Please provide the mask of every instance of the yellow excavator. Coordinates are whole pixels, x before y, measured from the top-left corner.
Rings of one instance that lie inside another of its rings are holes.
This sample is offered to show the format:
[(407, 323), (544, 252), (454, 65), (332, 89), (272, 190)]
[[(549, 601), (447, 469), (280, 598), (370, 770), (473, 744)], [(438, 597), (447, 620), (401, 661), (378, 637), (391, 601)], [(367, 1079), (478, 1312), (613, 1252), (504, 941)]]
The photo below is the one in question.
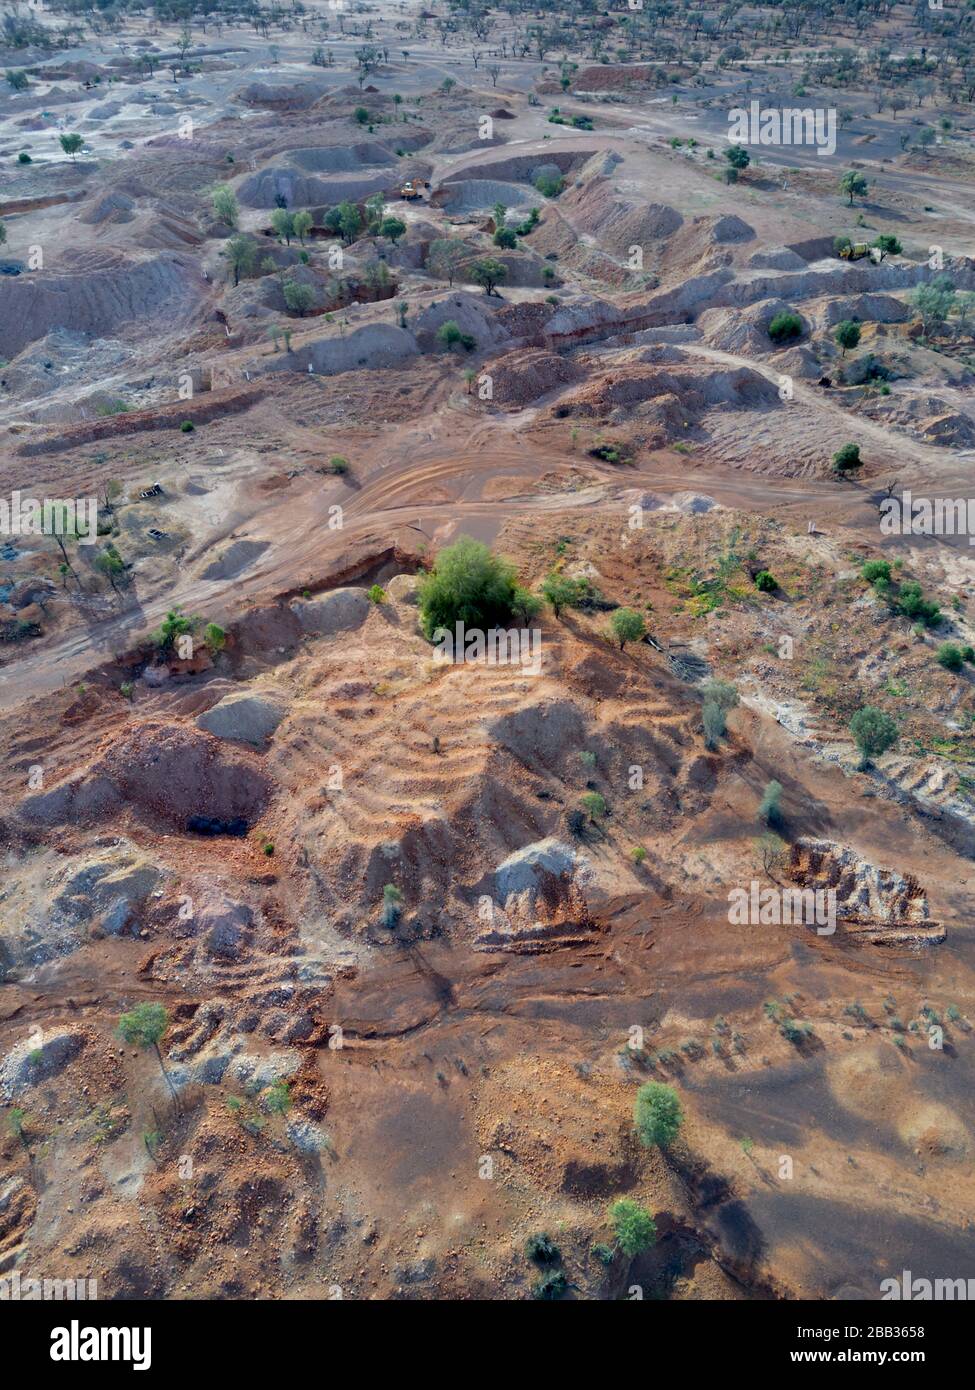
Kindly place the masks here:
[(839, 251), (839, 256), (844, 259), (857, 260), (870, 255), (870, 246), (866, 243), (853, 243), (843, 246)]
[(420, 198), (426, 185), (424, 180), (418, 179), (414, 180), (408, 180), (404, 182), (400, 189), (400, 197), (407, 200), (414, 200)]

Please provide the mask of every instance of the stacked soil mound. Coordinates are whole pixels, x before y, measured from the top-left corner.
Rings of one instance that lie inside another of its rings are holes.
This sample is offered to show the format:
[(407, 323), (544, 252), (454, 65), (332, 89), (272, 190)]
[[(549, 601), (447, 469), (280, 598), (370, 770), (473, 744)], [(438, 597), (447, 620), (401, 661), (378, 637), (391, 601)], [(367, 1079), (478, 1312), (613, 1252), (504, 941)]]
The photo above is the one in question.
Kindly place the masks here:
[[(774, 351), (776, 346), (768, 336), (768, 326), (777, 315), (797, 312), (783, 299), (768, 299), (742, 310), (716, 309), (704, 311), (698, 320), (705, 342), (710, 346), (729, 352), (751, 356)], [(803, 320), (803, 332), (808, 331), (808, 326)]]
[(259, 815), (271, 795), (271, 782), (252, 754), (229, 747), (211, 736), (186, 726), (149, 722), (131, 728), (95, 762), (89, 771), (50, 791), (25, 799), (20, 810), (25, 819), (50, 825), (99, 820), (117, 816), (126, 806), (140, 818), (184, 830), (191, 816), (207, 817), (219, 822), (251, 821)]
[(496, 403), (520, 408), (530, 404), (557, 387), (580, 381), (584, 375), (582, 368), (574, 362), (557, 354), (541, 350), (527, 349), (510, 353), (496, 359), (484, 368), (493, 381), (493, 397)]
[(640, 414), (639, 407), (664, 398), (679, 402), (685, 420), (710, 408), (724, 406), (735, 409), (760, 408), (773, 404), (778, 399), (775, 387), (759, 373), (747, 368), (715, 370), (689, 368), (671, 371), (634, 364), (603, 375), (561, 398), (555, 409), (560, 417), (573, 416), (596, 418), (612, 418), (614, 412), (620, 412), (623, 420)]
[(585, 234), (597, 237), (603, 251), (625, 258), (634, 244), (643, 250), (645, 269), (651, 269), (666, 240), (681, 228), (684, 220), (676, 210), (661, 204), (637, 205), (615, 195), (611, 179), (601, 175), (583, 179), (563, 194), (561, 201), (576, 227)]
[(185, 319), (198, 299), (198, 277), (174, 255), (166, 254), (138, 263), (91, 252), (66, 259), (68, 271), (0, 277), (0, 356), (11, 359), (28, 344), (58, 327), (99, 337), (137, 320), (146, 332), (155, 320), (165, 318), (168, 328), (174, 328)]

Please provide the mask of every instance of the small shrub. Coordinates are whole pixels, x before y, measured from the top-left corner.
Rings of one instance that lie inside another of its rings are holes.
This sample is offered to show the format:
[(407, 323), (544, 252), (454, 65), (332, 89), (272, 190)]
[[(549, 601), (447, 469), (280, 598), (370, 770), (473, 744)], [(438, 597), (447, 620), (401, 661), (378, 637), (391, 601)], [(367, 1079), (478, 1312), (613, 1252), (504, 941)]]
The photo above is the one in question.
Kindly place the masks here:
[(638, 1090), (634, 1106), (634, 1121), (640, 1139), (644, 1146), (665, 1148), (673, 1142), (679, 1132), (684, 1116), (677, 1093), (673, 1088), (661, 1083), (649, 1082)]
[(922, 627), (937, 627), (941, 621), (941, 613), (938, 604), (933, 600), (925, 598), (918, 581), (904, 581), (899, 587), (896, 603), (897, 611), (910, 619), (919, 619)]
[(548, 1301), (558, 1300), (565, 1293), (567, 1286), (567, 1279), (563, 1270), (549, 1271), (539, 1278), (532, 1287), (532, 1297), (537, 1300)]
[(268, 1088), (263, 1101), (265, 1108), (272, 1114), (285, 1114), (291, 1106), (291, 1098), (288, 1083), (279, 1078)]
[(702, 684), (701, 691), (703, 700), (714, 704), (724, 713), (738, 705), (739, 699), (737, 689), (731, 683), (716, 679), (709, 679)]
[(891, 578), (891, 568), (889, 563), (883, 560), (871, 560), (864, 563), (861, 569), (861, 576), (867, 583), (876, 584), (879, 580), (889, 584)]
[(835, 452), (832, 459), (835, 471), (840, 472), (846, 472), (861, 467), (862, 463), (859, 446), (853, 442), (842, 445), (840, 449)]
[(650, 1213), (636, 1202), (627, 1198), (621, 1198), (612, 1204), (609, 1210), (609, 1215), (618, 1247), (626, 1255), (632, 1258), (655, 1243), (657, 1232), (656, 1225)]
[(181, 423), (180, 428), (181, 432), (186, 433), (194, 432), (195, 427), (192, 421), (186, 420)]
[(936, 658), (939, 664), (947, 670), (954, 672), (961, 670), (965, 658), (961, 646), (951, 642), (944, 642), (937, 648)]
[(386, 927), (391, 930), (396, 926), (401, 915), (403, 896), (399, 888), (392, 884), (386, 884), (383, 889), (383, 920)]
[(782, 343), (792, 341), (801, 336), (803, 330), (802, 321), (798, 315), (788, 312), (783, 312), (774, 316), (770, 322), (767, 329), (768, 335), (774, 343)]
[(559, 1262), (561, 1258), (560, 1250), (546, 1233), (537, 1233), (530, 1236), (526, 1243), (526, 1255), (532, 1261), (538, 1264), (553, 1264)]
[(704, 704), (702, 710), (702, 720), (705, 744), (709, 750), (713, 750), (726, 731), (726, 719), (724, 711), (713, 701), (708, 700)]
[(780, 801), (783, 789), (781, 783), (772, 779), (765, 787), (759, 809), (759, 817), (769, 825), (778, 824), (781, 820)]
[(564, 189), (565, 182), (561, 174), (543, 172), (536, 177), (534, 184), (536, 190), (546, 197), (557, 198)]

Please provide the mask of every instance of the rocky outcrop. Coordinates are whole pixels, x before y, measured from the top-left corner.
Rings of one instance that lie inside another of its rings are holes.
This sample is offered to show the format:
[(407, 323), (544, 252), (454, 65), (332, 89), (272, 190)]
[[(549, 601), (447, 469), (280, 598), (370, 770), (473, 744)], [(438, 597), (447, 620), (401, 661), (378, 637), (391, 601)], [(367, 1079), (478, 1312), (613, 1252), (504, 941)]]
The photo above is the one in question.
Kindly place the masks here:
[(291, 610), (297, 618), (303, 632), (308, 635), (318, 636), (331, 635), (337, 632), (352, 630), (361, 626), (369, 612), (370, 602), (366, 590), (359, 588), (344, 588), (334, 590), (314, 599), (293, 601)]
[(928, 901), (921, 885), (913, 875), (902, 875), (893, 869), (879, 868), (858, 856), (852, 848), (827, 840), (802, 839), (796, 842), (791, 849), (791, 876), (801, 887), (836, 892), (836, 918), (852, 936), (879, 944), (928, 944), (943, 941), (947, 933), (942, 925), (930, 919)]
[(7, 1100), (15, 1099), (32, 1086), (59, 1073), (84, 1047), (86, 1035), (76, 1030), (53, 1030), (45, 1033), (38, 1031), (16, 1044), (0, 1063), (0, 1094)]
[(235, 692), (226, 696), (210, 709), (199, 715), (196, 721), (198, 727), (220, 738), (244, 742), (262, 748), (276, 730), (286, 712), (288, 698), (285, 692), (275, 689)]

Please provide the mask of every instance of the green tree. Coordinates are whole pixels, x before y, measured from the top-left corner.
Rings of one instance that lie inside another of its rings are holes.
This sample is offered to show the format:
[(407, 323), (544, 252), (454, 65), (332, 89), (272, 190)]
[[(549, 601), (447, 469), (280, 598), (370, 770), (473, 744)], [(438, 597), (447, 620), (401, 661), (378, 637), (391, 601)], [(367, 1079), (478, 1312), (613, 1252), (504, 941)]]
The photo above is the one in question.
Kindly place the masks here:
[(387, 238), (395, 245), (398, 240), (407, 230), (405, 222), (393, 216), (387, 216), (382, 219), (379, 228), (379, 235)]
[(456, 622), (462, 622), (466, 628), (485, 632), (506, 622), (510, 616), (517, 589), (516, 570), (510, 562), (492, 553), (486, 545), (467, 536), (461, 536), (458, 541), (440, 552), (430, 573), (421, 579), (417, 590), (422, 630), (431, 641), (439, 628), (454, 633)]
[(235, 287), (239, 284), (241, 276), (250, 274), (254, 269), (257, 254), (255, 245), (248, 237), (241, 235), (233, 237), (227, 242), (223, 253), (234, 278), (233, 282)]
[(5, 225), (0, 221), (0, 245), (5, 245), (7, 238), (7, 233)]
[(648, 1210), (629, 1198), (620, 1198), (609, 1207), (609, 1216), (618, 1248), (628, 1257), (632, 1258), (655, 1243), (657, 1236), (657, 1228), (652, 1216)]
[(526, 589), (520, 586), (516, 586), (511, 601), (512, 616), (524, 627), (528, 627), (541, 610), (541, 602), (536, 596)]
[(63, 503), (55, 503), (52, 507), (52, 536), (61, 553), (64, 566), (74, 576), (80, 587), (80, 580), (70, 561), (67, 549), (68, 542), (78, 542), (82, 536), (88, 534), (78, 524), (76, 515)]
[(605, 799), (599, 792), (587, 792), (580, 797), (580, 805), (588, 815), (591, 823), (598, 824), (605, 815), (607, 810)]
[(156, 1055), (161, 1071), (173, 1097), (177, 1110), (180, 1109), (179, 1097), (165, 1066), (159, 1044), (169, 1025), (170, 1020), (166, 1008), (160, 1003), (146, 1003), (139, 1004), (131, 1011), (120, 1016), (118, 1028), (119, 1035), (127, 1044), (134, 1044), (143, 1049), (152, 1048)]
[(293, 213), (284, 208), (275, 208), (272, 212), (270, 218), (271, 226), (278, 240), (285, 240), (289, 247), (291, 238), (295, 233)]
[(961, 333), (971, 337), (975, 328), (975, 293), (965, 292), (956, 296), (953, 311), (957, 318), (958, 329)]
[(469, 253), (463, 242), (454, 238), (437, 238), (430, 244), (427, 256), (427, 268), (430, 273), (440, 279), (447, 279), (451, 286), (460, 263)]
[(300, 243), (303, 245), (306, 237), (313, 227), (313, 215), (308, 211), (303, 209), (295, 212), (292, 217), (292, 228), (293, 232), (298, 238)]
[(26, 71), (22, 70), (7, 70), (5, 76), (8, 84), (14, 92), (22, 92), (29, 86), (29, 80)]
[(190, 634), (198, 620), (184, 615), (177, 605), (168, 612), (166, 617), (158, 629), (153, 632), (150, 639), (162, 654), (167, 654), (174, 649), (180, 637)]
[(646, 635), (646, 629), (643, 617), (634, 609), (623, 607), (615, 611), (611, 616), (610, 623), (613, 635), (619, 643), (620, 650), (624, 649), (626, 642), (631, 641), (639, 641)]
[(119, 552), (113, 544), (110, 544), (96, 556), (94, 562), (95, 567), (108, 578), (114, 592), (118, 593), (118, 581), (126, 577), (126, 566)]
[(485, 258), (475, 262), (468, 268), (468, 276), (471, 281), (483, 287), (486, 295), (490, 296), (495, 290), (496, 285), (503, 282), (507, 276), (507, 268), (500, 262), (493, 258)]
[(850, 720), (849, 727), (861, 755), (859, 765), (861, 770), (866, 769), (874, 759), (880, 756), (898, 740), (899, 732), (894, 720), (886, 713), (872, 706), (866, 706), (857, 711)]
[(902, 253), (902, 246), (899, 240), (896, 236), (889, 234), (880, 234), (870, 245), (879, 251), (881, 262), (888, 254), (898, 255)]
[(917, 286), (912, 295), (913, 304), (919, 315), (926, 332), (931, 332), (948, 319), (955, 302), (955, 289), (951, 280), (946, 276), (939, 276), (928, 283)]
[(337, 206), (337, 227), (346, 243), (351, 245), (360, 234), (363, 226), (363, 218), (357, 206), (346, 199)]
[(78, 152), (82, 150), (84, 142), (83, 138), (80, 134), (71, 133), (59, 135), (59, 142), (63, 152), (67, 154), (75, 161)]
[(855, 320), (843, 320), (836, 327), (834, 331), (834, 338), (837, 344), (842, 350), (843, 357), (847, 351), (858, 346), (861, 338), (861, 324)]
[(676, 1091), (671, 1087), (662, 1083), (652, 1082), (639, 1087), (634, 1104), (634, 1122), (641, 1142), (644, 1146), (666, 1148), (676, 1139), (684, 1118), (683, 1111)]
[(314, 302), (314, 292), (311, 286), (294, 280), (286, 280), (281, 288), (287, 308), (291, 311), (303, 315), (311, 308)]
[(226, 186), (221, 185), (213, 189), (211, 193), (211, 203), (214, 214), (222, 222), (234, 230), (238, 227), (240, 211), (238, 201), (233, 190)]
[(518, 242), (517, 235), (513, 229), (506, 227), (500, 227), (495, 232), (493, 238), (494, 245), (505, 250), (513, 250), (517, 248)]
[(562, 609), (573, 604), (578, 595), (578, 587), (577, 582), (552, 570), (546, 577), (541, 586), (540, 592), (544, 600), (550, 604), (557, 620), (560, 616)]
[(868, 191), (869, 185), (864, 175), (855, 170), (848, 170), (843, 175), (839, 184), (839, 189), (841, 193), (848, 195), (851, 207), (855, 197), (865, 197)]
[(728, 165), (738, 171), (746, 169), (751, 161), (750, 152), (740, 144), (732, 144), (724, 152)]
[(382, 192), (377, 192), (366, 199), (364, 204), (366, 227), (371, 234), (377, 232), (385, 214), (385, 198)]

